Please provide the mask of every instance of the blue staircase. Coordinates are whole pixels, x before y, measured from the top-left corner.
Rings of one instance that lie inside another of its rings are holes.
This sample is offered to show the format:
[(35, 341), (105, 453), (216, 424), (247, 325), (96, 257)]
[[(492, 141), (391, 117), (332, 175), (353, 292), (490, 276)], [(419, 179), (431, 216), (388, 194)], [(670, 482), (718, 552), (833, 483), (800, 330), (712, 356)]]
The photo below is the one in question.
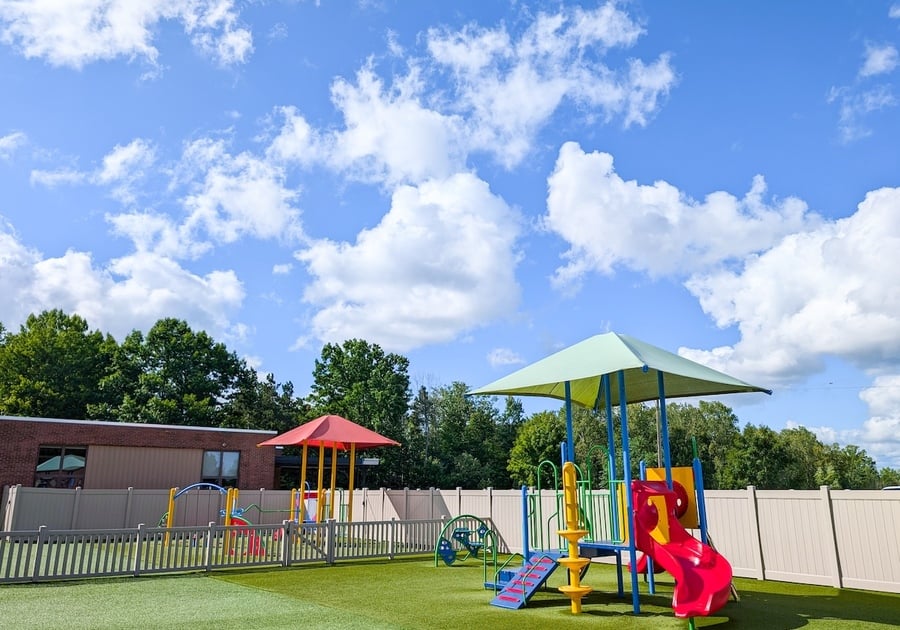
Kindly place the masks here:
[(537, 551), (532, 553), (524, 564), (501, 589), (490, 603), (495, 606), (511, 609), (518, 609), (524, 607), (526, 603), (537, 590), (544, 585), (549, 577), (555, 570), (559, 566), (556, 561), (562, 554), (558, 552)]

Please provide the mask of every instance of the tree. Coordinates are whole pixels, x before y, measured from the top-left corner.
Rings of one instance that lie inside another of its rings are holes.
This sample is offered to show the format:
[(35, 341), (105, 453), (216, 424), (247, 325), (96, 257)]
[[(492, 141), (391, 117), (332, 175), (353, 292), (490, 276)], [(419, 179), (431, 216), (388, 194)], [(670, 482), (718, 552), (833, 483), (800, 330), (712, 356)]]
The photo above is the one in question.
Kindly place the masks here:
[(748, 423), (728, 453), (722, 475), (723, 487), (735, 489), (752, 485), (760, 489), (781, 489), (785, 487), (783, 472), (790, 465), (792, 453), (778, 434), (770, 428), (765, 426), (757, 427)]
[(88, 406), (100, 402), (99, 383), (111, 360), (115, 342), (111, 337), (105, 337), (98, 331), (89, 332), (87, 322), (78, 315), (68, 315), (56, 309), (29, 316), (17, 334), (11, 334), (0, 328), (0, 413), (58, 418), (83, 419), (87, 417)]
[(836, 489), (876, 489), (879, 484), (879, 476), (874, 460), (866, 454), (864, 450), (854, 445), (848, 445), (842, 448), (836, 443), (823, 448), (822, 462), (816, 472), (816, 480), (819, 485), (828, 485)]
[(309, 419), (309, 407), (303, 400), (295, 397), (292, 383), (277, 384), (272, 373), (268, 373), (264, 380), (259, 380), (256, 370), (245, 368), (239, 374), (236, 388), (223, 408), (220, 426), (227, 427), (266, 430), (270, 430), (282, 433), (299, 425), (305, 419)]
[(696, 440), (698, 453), (703, 472), (704, 486), (709, 489), (722, 487), (720, 475), (726, 461), (727, 454), (740, 434), (737, 417), (729, 407), (720, 402), (701, 401), (696, 405), (673, 403), (667, 404), (667, 412), (670, 440), (670, 449), (673, 466), (689, 466), (693, 459), (693, 441)]
[(822, 467), (826, 449), (813, 433), (804, 427), (781, 430), (778, 436), (790, 455), (782, 474), (783, 478), (783, 488), (790, 489), (815, 489), (820, 485), (831, 485), (820, 483), (830, 474)]
[[(408, 358), (392, 353), (386, 354), (379, 345), (352, 338), (341, 345), (328, 343), (324, 346), (320, 359), (316, 360), (313, 374), (314, 380), (308, 400), (314, 415), (336, 414), (369, 428), (384, 436), (403, 443), (406, 417), (410, 396), (409, 391)], [(380, 466), (368, 479), (385, 486), (395, 486), (403, 482), (403, 450), (394, 448), (379, 449)]]
[(882, 488), (892, 486), (900, 486), (900, 469), (893, 469), (888, 467), (884, 467), (879, 472), (879, 481), (878, 485)]
[(182, 320), (167, 318), (158, 321), (144, 337), (140, 331), (131, 332), (115, 354), (112, 367), (101, 385), (111, 402), (93, 408), (93, 414), (107, 414), (121, 421), (142, 423), (199, 426), (219, 426), (225, 419), (223, 409), (248, 376), (246, 363), (203, 331), (195, 332)]
[[(567, 439), (564, 414), (543, 411), (534, 414), (524, 422), (519, 431), (509, 456), (508, 469), (514, 482), (520, 485), (536, 486), (537, 481), (537, 470), (540, 463), (547, 460), (555, 463), (559, 461), (559, 444)], [(549, 488), (550, 484), (544, 484), (542, 475), (542, 485)]]
[(403, 476), (405, 485), (411, 487), (434, 487), (439, 484), (441, 466), (434, 454), (436, 449), (433, 445), (436, 422), (435, 403), (424, 386), (420, 386), (410, 406), (405, 433), (405, 438), (402, 442), (404, 450), (404, 465)]

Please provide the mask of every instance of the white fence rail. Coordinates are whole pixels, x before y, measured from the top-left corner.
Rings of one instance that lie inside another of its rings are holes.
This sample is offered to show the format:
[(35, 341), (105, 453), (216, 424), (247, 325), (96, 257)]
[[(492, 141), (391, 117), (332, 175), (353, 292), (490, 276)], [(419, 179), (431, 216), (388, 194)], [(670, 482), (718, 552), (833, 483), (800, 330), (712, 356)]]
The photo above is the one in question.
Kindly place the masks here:
[[(731, 562), (735, 576), (900, 593), (900, 492), (832, 490), (825, 487), (812, 491), (759, 491), (752, 487), (741, 491), (706, 491), (709, 531), (715, 547)], [(399, 534), (386, 522), (442, 522), (462, 514), (471, 514), (493, 523), (500, 551), (522, 552), (522, 496), (520, 490), (418, 490), (362, 489), (353, 493), (353, 530), (339, 519), (337, 536), (357, 540), (359, 545), (333, 549), (333, 559), (362, 558), (389, 548), (430, 552), (441, 529), (415, 525)], [(167, 490), (62, 490), (16, 487), (3, 491), (3, 529), (13, 533), (47, 526), (51, 531), (89, 529), (99, 533), (106, 528), (137, 528), (140, 523), (156, 524), (166, 509)], [(291, 508), (289, 491), (241, 491), (239, 506), (249, 508), (244, 514), (260, 532), (273, 537)], [(555, 492), (543, 491), (539, 502), (546, 541), (559, 526)], [(204, 503), (218, 498), (197, 496), (194, 503), (176, 508), (183, 518), (195, 513), (204, 515), (221, 508)], [(596, 521), (608, 529), (608, 492), (595, 491)], [(329, 561), (327, 547), (301, 546), (306, 554), (295, 561)], [(203, 523), (186, 523), (193, 535)], [(267, 550), (278, 542), (266, 541)]]

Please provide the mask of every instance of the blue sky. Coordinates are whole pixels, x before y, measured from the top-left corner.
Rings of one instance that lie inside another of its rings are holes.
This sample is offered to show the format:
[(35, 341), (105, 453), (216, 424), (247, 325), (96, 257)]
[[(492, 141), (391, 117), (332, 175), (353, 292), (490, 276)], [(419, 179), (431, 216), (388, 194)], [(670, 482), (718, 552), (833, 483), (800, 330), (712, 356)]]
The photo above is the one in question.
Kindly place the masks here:
[[(626, 333), (775, 391), (773, 395), (725, 398), (743, 423), (808, 427), (827, 442), (860, 444), (883, 466), (900, 467), (900, 155), (900, 2), (621, 3), (477, 2), (129, 0), (0, 1), (0, 321), (15, 331), (29, 313), (60, 307), (119, 339), (164, 317), (181, 317), (305, 395), (323, 343), (362, 338), (409, 357), (412, 385), (485, 384), (565, 346), (607, 330)], [(531, 400), (527, 409), (556, 408), (556, 402)]]

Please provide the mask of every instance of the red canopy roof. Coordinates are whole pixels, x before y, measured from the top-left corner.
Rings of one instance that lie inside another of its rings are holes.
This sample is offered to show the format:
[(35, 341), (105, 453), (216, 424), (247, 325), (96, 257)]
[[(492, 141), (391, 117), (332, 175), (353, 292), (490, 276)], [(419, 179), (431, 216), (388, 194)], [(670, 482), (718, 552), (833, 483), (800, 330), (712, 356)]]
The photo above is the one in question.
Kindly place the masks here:
[(352, 443), (358, 448), (366, 448), (384, 446), (401, 446), (398, 442), (385, 437), (369, 429), (336, 415), (325, 415), (297, 427), (260, 443), (256, 446), (297, 446), (306, 443), (310, 446), (318, 446), (323, 445), (329, 448), (336, 447), (341, 450), (349, 450)]

